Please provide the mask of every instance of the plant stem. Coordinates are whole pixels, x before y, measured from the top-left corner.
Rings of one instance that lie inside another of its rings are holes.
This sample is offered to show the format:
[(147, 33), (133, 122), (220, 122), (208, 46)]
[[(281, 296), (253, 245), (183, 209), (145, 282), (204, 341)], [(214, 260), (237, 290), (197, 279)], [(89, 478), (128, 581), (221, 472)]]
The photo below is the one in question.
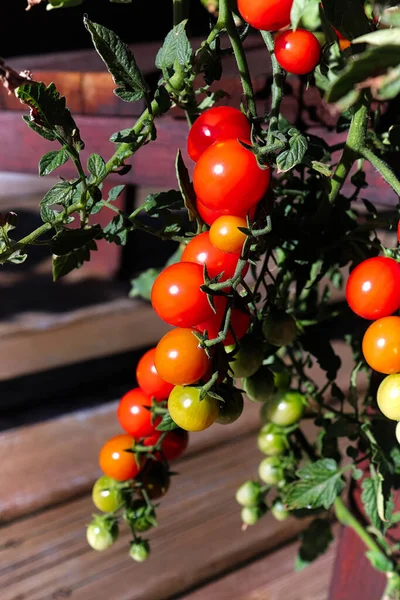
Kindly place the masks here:
[(269, 121), (269, 127), (267, 137), (267, 145), (272, 144), (273, 138), (273, 132), (277, 130), (281, 103), (283, 96), (283, 86), (285, 79), (285, 73), (280, 66), (276, 58), (274, 51), (274, 40), (271, 33), (266, 31), (260, 31), (271, 57), (273, 81), (271, 91), (272, 95), (270, 116)]
[(400, 576), (396, 573), (391, 572), (387, 573), (387, 577), (388, 581), (383, 595), (381, 600), (400, 600)]
[(400, 181), (392, 170), (387, 163), (377, 156), (370, 150), (364, 146), (360, 148), (360, 152), (361, 156), (367, 160), (373, 165), (383, 178), (392, 188), (397, 195), (400, 196)]
[(228, 0), (219, 0), (219, 15), (215, 30), (220, 31), (225, 28), (230, 39), (230, 40), (237, 64), (246, 101), (248, 110), (250, 112), (251, 116), (255, 118), (257, 114), (253, 88), (247, 60), (240, 37), (233, 19), (232, 13), (230, 9)]
[(382, 556), (386, 558), (385, 554), (381, 548), (346, 506), (341, 498), (337, 497), (334, 502), (334, 507), (337, 519), (342, 525), (350, 527), (360, 538), (364, 542), (368, 549), (375, 553), (381, 554)]

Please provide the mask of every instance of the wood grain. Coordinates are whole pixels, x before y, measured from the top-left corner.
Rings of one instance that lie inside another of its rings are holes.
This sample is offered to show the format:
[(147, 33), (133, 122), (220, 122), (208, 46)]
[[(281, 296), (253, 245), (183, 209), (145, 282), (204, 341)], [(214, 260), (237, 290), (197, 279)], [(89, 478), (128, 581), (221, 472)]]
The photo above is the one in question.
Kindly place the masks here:
[(295, 536), (306, 525), (306, 521), (290, 519), (281, 524), (268, 515), (256, 526), (242, 533), (240, 523), (240, 509), (234, 499), (234, 491), (246, 479), (255, 475), (258, 455), (254, 445), (254, 437), (247, 435), (178, 462), (176, 468), (179, 472), (159, 510), (159, 527), (151, 534), (153, 553), (149, 561), (140, 565), (134, 564), (126, 553), (130, 535), (122, 528), (120, 538), (113, 548), (102, 554), (91, 551), (86, 544), (84, 529), (93, 510), (90, 498), (86, 497), (20, 521), (1, 530), (3, 549), (0, 553), (0, 587), (3, 600), (27, 599), (32, 600), (48, 600), (70, 595), (76, 600), (162, 600), (189, 589), (204, 581), (272, 549)]

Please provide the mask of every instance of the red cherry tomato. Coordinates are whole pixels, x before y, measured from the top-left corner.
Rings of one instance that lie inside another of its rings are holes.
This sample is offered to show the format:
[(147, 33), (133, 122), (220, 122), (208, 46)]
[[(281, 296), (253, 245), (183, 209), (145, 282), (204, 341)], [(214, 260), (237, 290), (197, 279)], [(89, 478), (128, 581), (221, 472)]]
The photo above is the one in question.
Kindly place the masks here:
[(370, 325), (365, 333), (362, 344), (362, 348), (365, 359), (371, 368), (381, 373), (388, 374), (400, 373), (400, 317), (394, 316), (389, 316), (377, 320)]
[(397, 232), (398, 241), (400, 244), (400, 220), (398, 223)]
[[(210, 319), (196, 327), (199, 331), (203, 332), (207, 330), (209, 339), (216, 338), (222, 329), (227, 302), (226, 298), (219, 296), (215, 296), (214, 300), (216, 311)], [(234, 307), (232, 310), (230, 324), (234, 331), (237, 339), (240, 339), (247, 333), (251, 319), (249, 313), (245, 312)], [(235, 339), (231, 331), (229, 331), (227, 336), (223, 343), (228, 346), (235, 343)]]
[(204, 284), (203, 267), (193, 262), (186, 262), (182, 261), (171, 265), (162, 271), (155, 281), (151, 293), (151, 301), (154, 309), (161, 319), (172, 325), (186, 327), (196, 325), (209, 317), (213, 312), (206, 295), (199, 287)]
[(253, 27), (260, 30), (271, 31), (275, 31), (287, 26), (290, 24), (290, 11), (294, 0), (238, 0), (238, 8), (243, 19)]
[[(189, 436), (187, 431), (178, 428), (168, 432), (162, 442), (162, 453), (167, 461), (171, 461), (180, 457), (185, 451), (188, 445)], [(144, 446), (154, 446), (163, 432), (157, 432), (157, 434), (148, 438), (144, 441)], [(162, 458), (160, 453), (158, 453), (157, 457), (158, 461)]]
[[(221, 216), (225, 214), (233, 214), (229, 213), (229, 209), (226, 209), (226, 213), (223, 211), (214, 211), (206, 206), (199, 200), (197, 198), (196, 204), (197, 210), (199, 214), (202, 219), (206, 224), (211, 225)], [(254, 219), (257, 208), (256, 204), (255, 206), (251, 207), (248, 213), (250, 221), (253, 221)], [(245, 219), (246, 219), (247, 213), (238, 215), (236, 215)]]
[(125, 481), (134, 478), (140, 472), (144, 465), (144, 460), (141, 465), (137, 463), (135, 456), (132, 452), (126, 451), (134, 448), (135, 440), (131, 435), (125, 434), (120, 434), (108, 440), (103, 446), (100, 452), (99, 459), (100, 467), (105, 474), (118, 481)]
[(155, 360), (156, 369), (163, 379), (174, 385), (188, 385), (196, 382), (206, 374), (209, 368), (210, 361), (205, 351), (201, 348), (197, 339), (191, 329), (176, 328), (163, 336), (156, 347)]
[(167, 399), (174, 386), (164, 381), (157, 372), (154, 362), (155, 352), (156, 348), (152, 348), (145, 353), (141, 358), (137, 366), (136, 373), (136, 377), (139, 387), (150, 397), (154, 397), (157, 401)]
[(287, 31), (280, 34), (275, 41), (275, 55), (278, 62), (282, 68), (291, 73), (296, 74), (306, 74), (313, 70), (320, 61), (321, 53), (321, 47), (315, 35), (308, 31), (300, 29), (294, 31)]
[[(229, 254), (218, 249), (210, 242), (210, 233), (206, 231), (193, 238), (187, 245), (182, 255), (181, 260), (190, 263), (196, 263), (200, 265), (206, 265), (208, 275), (212, 278), (224, 272), (221, 281), (225, 281), (233, 276), (241, 254)], [(243, 276), (248, 272), (248, 264), (246, 264), (243, 270)], [(206, 318), (212, 318), (211, 314)]]
[(149, 409), (152, 403), (151, 398), (144, 393), (140, 388), (134, 388), (125, 394), (120, 401), (117, 412), (118, 419), (122, 428), (137, 440), (154, 434), (156, 425), (160, 422), (160, 417), (156, 418), (153, 425), (151, 413)]
[(366, 319), (373, 320), (388, 316), (400, 308), (400, 266), (394, 259), (387, 257), (375, 257), (366, 260), (359, 264), (351, 273), (348, 279), (346, 287), (346, 299), (351, 309), (358, 315)]
[(194, 189), (199, 200), (209, 208), (220, 213), (227, 211), (231, 214), (242, 216), (263, 197), (268, 187), (270, 178), (270, 169), (260, 169), (254, 154), (242, 146), (239, 141), (231, 139), (213, 144), (202, 154), (195, 166), (193, 178)]
[(196, 162), (204, 151), (211, 145), (216, 142), (228, 139), (240, 139), (250, 144), (251, 134), (251, 127), (249, 121), (242, 112), (235, 108), (227, 106), (220, 106), (211, 108), (200, 115), (191, 128), (188, 137), (188, 153), (192, 160)]

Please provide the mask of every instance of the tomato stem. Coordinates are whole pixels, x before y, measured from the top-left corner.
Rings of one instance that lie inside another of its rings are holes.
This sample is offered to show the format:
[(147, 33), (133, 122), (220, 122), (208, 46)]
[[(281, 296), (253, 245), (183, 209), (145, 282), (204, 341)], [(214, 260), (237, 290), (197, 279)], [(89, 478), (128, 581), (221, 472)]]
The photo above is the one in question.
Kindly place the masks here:
[(360, 150), (360, 154), (373, 165), (383, 178), (392, 188), (396, 194), (400, 197), (400, 182), (388, 164), (380, 158), (373, 152), (369, 149), (364, 146)]
[(278, 124), (280, 111), (280, 107), (284, 92), (285, 73), (280, 66), (276, 58), (274, 51), (274, 40), (272, 34), (267, 31), (260, 31), (261, 35), (271, 56), (272, 70), (272, 75), (273, 79), (271, 89), (272, 96), (271, 103), (271, 108), (269, 120), (269, 125), (267, 137), (267, 146), (271, 145), (273, 141), (273, 134), (278, 128)]

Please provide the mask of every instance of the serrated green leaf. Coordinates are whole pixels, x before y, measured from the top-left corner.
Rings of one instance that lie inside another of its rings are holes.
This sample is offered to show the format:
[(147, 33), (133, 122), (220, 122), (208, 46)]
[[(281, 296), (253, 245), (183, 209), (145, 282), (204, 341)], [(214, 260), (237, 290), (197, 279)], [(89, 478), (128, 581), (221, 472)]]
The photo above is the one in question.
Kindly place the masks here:
[(61, 214), (60, 211), (52, 209), (48, 206), (44, 205), (40, 205), (40, 212), (41, 218), (44, 222), (53, 223), (56, 218)]
[(378, 30), (368, 33), (357, 38), (353, 40), (353, 43), (367, 43), (371, 45), (379, 45), (377, 46), (394, 44), (395, 45), (400, 45), (400, 28), (394, 28), (392, 29), (386, 29)]
[(108, 201), (115, 201), (120, 195), (126, 186), (124, 184), (116, 186), (115, 186), (109, 190), (108, 199)]
[(294, 0), (292, 6), (290, 16), (292, 26), (294, 31), (296, 30), (304, 16), (308, 15), (311, 11), (315, 12), (315, 8), (319, 6), (319, 0)]
[(142, 273), (137, 277), (131, 281), (131, 290), (129, 294), (130, 297), (140, 297), (146, 300), (150, 300), (151, 296), (151, 291), (155, 280), (160, 273), (162, 269), (150, 268)]
[(82, 266), (85, 261), (90, 261), (90, 251), (97, 250), (97, 246), (93, 239), (90, 242), (81, 248), (73, 252), (60, 256), (53, 255), (53, 281), (56, 281), (73, 270)]
[(331, 525), (328, 519), (317, 518), (300, 534), (301, 544), (298, 554), (295, 561), (295, 570), (299, 571), (306, 567), (324, 553), (328, 548), (333, 539), (331, 528)]
[(22, 118), (32, 130), (39, 134), (42, 137), (50, 141), (55, 141), (56, 139), (55, 133), (48, 129), (42, 126), (37, 125), (35, 122), (30, 120), (30, 117), (24, 115)]
[(278, 169), (278, 173), (290, 171), (296, 165), (301, 163), (307, 150), (308, 145), (305, 137), (301, 135), (296, 135), (291, 137), (289, 141), (289, 149), (282, 152), (277, 156), (276, 161)]
[(175, 163), (177, 179), (184, 202), (185, 207), (188, 211), (189, 219), (191, 221), (199, 219), (195, 206), (196, 198), (192, 183), (190, 179), (188, 170), (185, 166), (180, 149), (178, 151)]
[(155, 64), (162, 71), (170, 69), (174, 66), (175, 60), (181, 65), (184, 65), (190, 62), (192, 54), (192, 49), (185, 30), (187, 20), (184, 20), (173, 28), (167, 35), (162, 46), (157, 54)]
[(143, 205), (143, 209), (151, 216), (155, 217), (169, 212), (172, 210), (178, 210), (184, 208), (184, 203), (182, 193), (176, 190), (169, 190), (169, 191), (151, 194), (147, 196)]
[(386, 74), (389, 67), (397, 67), (400, 62), (400, 45), (391, 45), (389, 46), (376, 46), (369, 49), (351, 60), (341, 72), (333, 83), (329, 87), (326, 94), (326, 100), (329, 102), (337, 102), (348, 94), (353, 92), (353, 88), (357, 85), (372, 77)]
[(177, 428), (178, 426), (172, 419), (169, 413), (165, 413), (161, 421), (155, 428), (159, 431), (170, 431)]
[(66, 163), (69, 157), (68, 153), (63, 149), (56, 151), (51, 151), (47, 153), (40, 159), (39, 164), (39, 176), (44, 176), (49, 174), (57, 168), (62, 165)]
[(125, 220), (123, 215), (119, 214), (114, 217), (106, 226), (103, 230), (103, 237), (110, 243), (114, 243), (118, 245), (125, 245), (127, 241), (128, 232), (125, 224)]
[(111, 142), (116, 143), (130, 143), (134, 144), (137, 140), (138, 136), (135, 133), (131, 128), (127, 128), (114, 133), (109, 138)]
[(63, 181), (56, 184), (48, 191), (44, 197), (41, 202), (41, 206), (49, 206), (53, 205), (58, 204), (62, 205), (66, 207), (70, 205), (72, 199), (74, 194), (74, 188), (68, 181)]
[(323, 5), (324, 11), (328, 20), (346, 39), (351, 40), (369, 32), (371, 29), (369, 21), (364, 11), (363, 3), (358, 0), (324, 0)]
[(381, 571), (385, 573), (390, 572), (394, 570), (394, 566), (392, 562), (382, 553), (376, 552), (369, 550), (365, 554), (368, 559), (373, 567), (379, 571)]
[(372, 524), (376, 529), (381, 530), (382, 523), (379, 517), (378, 512), (377, 502), (378, 490), (379, 483), (376, 477), (372, 478), (365, 478), (361, 485), (362, 489), (361, 499), (363, 503), (365, 511), (370, 520)]
[(61, 256), (79, 249), (88, 244), (92, 240), (99, 236), (102, 231), (100, 225), (96, 225), (87, 229), (69, 229), (65, 228), (58, 232), (52, 239), (49, 244), (52, 253)]
[(125, 43), (111, 30), (99, 24), (92, 22), (86, 17), (84, 17), (84, 24), (92, 36), (92, 40), (96, 50), (102, 59), (113, 78), (113, 80), (118, 87), (113, 92), (123, 100), (129, 102), (134, 102), (146, 96), (148, 92), (148, 87), (139, 68), (138, 67), (134, 55)]
[(285, 499), (286, 503), (290, 509), (295, 509), (311, 507), (316, 508), (323, 506), (326, 510), (331, 506), (336, 498), (344, 489), (345, 483), (342, 477), (342, 473), (335, 460), (326, 458), (307, 465), (297, 472), (298, 480), (288, 485)]
[(94, 153), (88, 158), (87, 166), (89, 171), (96, 179), (100, 178), (104, 178), (106, 174), (106, 164), (104, 160), (100, 155)]

